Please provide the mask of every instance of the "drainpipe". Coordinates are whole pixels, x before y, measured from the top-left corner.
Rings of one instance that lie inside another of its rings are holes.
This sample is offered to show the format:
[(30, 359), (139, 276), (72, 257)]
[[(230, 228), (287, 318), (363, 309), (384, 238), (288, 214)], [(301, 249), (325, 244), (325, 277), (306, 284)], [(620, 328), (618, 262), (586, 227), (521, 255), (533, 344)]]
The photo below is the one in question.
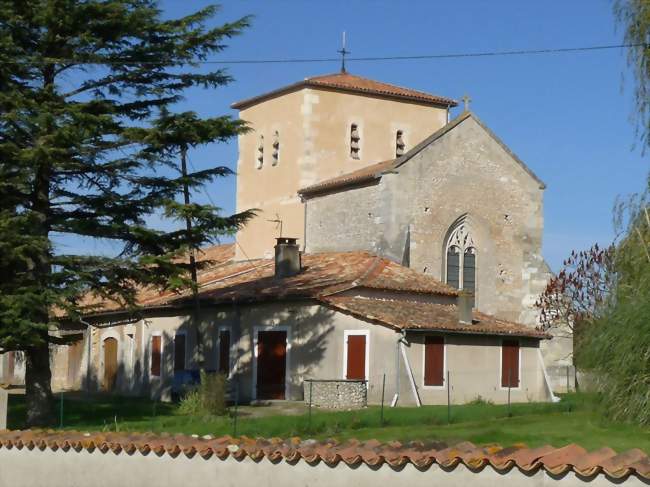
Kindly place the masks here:
[(303, 227), (304, 225), (303, 232), (303, 247), (302, 251), (306, 253), (307, 239), (307, 226), (308, 222), (307, 217), (307, 207), (308, 209), (307, 201), (305, 200), (301, 197), (304, 207), (304, 218)]
[(404, 345), (410, 345), (406, 339), (406, 331), (402, 329), (400, 335), (396, 342), (396, 391), (392, 401), (391, 402), (391, 407), (395, 407), (399, 399), (400, 383), (400, 354), (402, 358), (409, 380), (412, 392), (417, 406), (421, 408), (422, 404), (418, 394), (412, 369), (405, 350)]
[(396, 386), (395, 393), (391, 402), (390, 407), (392, 408), (396, 406), (399, 399), (400, 383), (400, 345), (402, 338), (402, 334), (400, 334), (396, 342), (395, 366), (396, 374), (396, 382), (395, 380)]
[(545, 384), (547, 388), (550, 395), (551, 401), (554, 403), (559, 402), (561, 399), (553, 393), (553, 392), (547, 372), (543, 359), (540, 347), (537, 348), (538, 358), (544, 376)]
[(421, 407), (422, 405), (421, 401), (418, 394), (413, 372), (406, 352), (405, 345), (410, 345), (406, 339), (406, 334), (405, 330), (402, 330), (402, 336), (400, 337), (399, 344), (411, 387), (414, 398), (416, 402), (417, 407)]

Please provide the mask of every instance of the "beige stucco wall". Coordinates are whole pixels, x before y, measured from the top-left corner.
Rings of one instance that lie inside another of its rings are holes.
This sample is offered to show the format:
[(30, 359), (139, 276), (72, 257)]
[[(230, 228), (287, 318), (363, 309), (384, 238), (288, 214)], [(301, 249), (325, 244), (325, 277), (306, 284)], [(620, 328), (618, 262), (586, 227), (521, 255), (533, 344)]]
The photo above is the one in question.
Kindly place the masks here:
[(165, 454), (161, 455), (136, 453), (129, 455), (122, 451), (116, 455), (110, 451), (103, 453), (96, 448), (93, 452), (69, 450), (0, 448), (0, 486), (33, 487), (45, 485), (52, 487), (113, 487), (119, 485), (147, 485), (159, 487), (169, 487), (181, 485), (217, 485), (227, 487), (255, 486), (262, 487), (275, 487), (279, 485), (290, 487), (326, 487), (333, 486), (374, 487), (378, 485), (407, 485), (411, 487), (427, 487), (434, 485), (441, 487), (492, 487), (496, 485), (506, 487), (539, 487), (555, 485), (559, 487), (602, 487), (620, 484), (627, 486), (648, 485), (638, 477), (632, 476), (618, 482), (601, 474), (589, 479), (582, 478), (572, 472), (559, 476), (549, 474), (542, 470), (532, 473), (526, 473), (514, 467), (505, 473), (499, 472), (488, 466), (475, 472), (460, 464), (451, 469), (435, 464), (423, 471), (409, 463), (402, 468), (393, 468), (386, 464), (378, 468), (372, 468), (365, 465), (350, 467), (342, 461), (332, 467), (321, 461), (311, 465), (302, 460), (295, 463), (284, 461), (274, 463), (265, 458), (257, 462), (249, 457), (239, 460), (229, 456), (225, 461), (213, 456), (206, 460), (199, 455), (188, 458), (182, 453), (175, 458)]
[[(383, 375), (386, 374), (386, 402), (390, 402), (395, 392), (399, 372), (400, 405), (414, 405), (415, 401), (406, 366), (401, 351), (397, 370), (397, 344), (400, 334), (386, 327), (368, 323), (317, 304), (302, 302), (286, 302), (235, 307), (231, 309), (203, 309), (203, 324), (205, 331), (205, 369), (215, 370), (218, 362), (217, 336), (219, 327), (230, 327), (232, 337), (231, 350), (232, 377), (237, 383), (240, 400), (245, 401), (255, 398), (256, 363), (253, 351), (256, 331), (264, 329), (282, 329), (288, 332), (288, 354), (287, 399), (303, 400), (303, 379), (344, 379), (344, 339), (346, 331), (365, 332), (368, 337), (368, 398), (371, 403), (380, 403)], [(121, 337), (118, 348), (120, 362), (118, 388), (122, 393), (142, 393), (165, 399), (170, 398), (173, 373), (173, 336), (180, 331), (187, 333), (187, 350), (195, 350), (195, 336), (188, 316), (153, 316), (134, 325), (120, 325), (101, 331), (102, 337), (111, 336)], [(458, 335), (447, 335), (446, 357), (451, 376), (451, 399), (453, 403), (463, 403), (476, 399), (478, 395), (496, 403), (507, 402), (507, 392), (499, 387), (501, 340), (497, 337)], [(538, 345), (537, 340), (521, 340), (521, 390), (512, 390), (512, 402), (541, 401), (548, 399), (543, 377), (542, 367), (537, 355)], [(446, 390), (436, 390), (423, 387), (423, 333), (408, 333), (405, 349), (420, 398), (424, 404), (444, 404), (447, 400)], [(150, 343), (154, 333), (163, 336), (163, 364), (161, 378), (150, 378)], [(124, 328), (130, 326), (140, 330), (142, 344), (131, 363), (123, 350), (128, 350)], [(187, 368), (198, 368), (194, 357), (188, 352)], [(102, 377), (101, 357), (92, 362), (100, 365), (94, 375)], [(94, 347), (93, 356), (99, 356), (102, 349)]]
[[(462, 404), (481, 398), (498, 403), (506, 403), (508, 399), (508, 389), (501, 387), (501, 371), (500, 366), (502, 337), (486, 336), (445, 335), (445, 369), (449, 371), (449, 383), (452, 402)], [(548, 395), (538, 354), (538, 340), (520, 339), (520, 387), (509, 390), (512, 402), (548, 401)], [(447, 402), (447, 383), (442, 387), (423, 386), (424, 362), (424, 337), (427, 333), (411, 333), (406, 336), (409, 343), (409, 358), (421, 399), (424, 404), (442, 404)]]
[[(174, 355), (173, 343), (176, 334), (186, 334), (186, 369), (198, 369), (198, 365), (196, 333), (191, 315), (177, 314), (151, 316), (131, 324), (93, 328), (93, 335), (91, 356), (90, 387), (95, 390), (101, 390), (104, 371), (104, 356), (103, 343), (106, 338), (111, 337), (118, 339), (118, 374), (116, 384), (117, 391), (126, 394), (147, 394), (158, 398), (169, 399), (171, 395), (171, 388), (174, 371), (173, 359)], [(204, 336), (203, 348), (205, 357), (204, 366), (207, 370), (215, 370), (218, 364), (217, 349), (218, 330), (222, 326), (233, 327), (233, 312), (212, 310), (202, 316), (201, 325)], [(162, 339), (162, 358), (161, 373), (159, 377), (151, 376), (151, 344), (153, 335), (160, 335)]]
[(25, 357), (23, 352), (14, 352), (14, 363), (13, 374), (10, 374), (9, 360), (10, 360), (8, 352), (0, 354), (0, 383), (8, 385), (20, 385), (24, 384), (25, 372)]
[[(299, 238), (301, 242), (304, 237), (304, 210), (296, 193), (298, 189), (340, 174), (349, 172), (376, 162), (394, 158), (396, 131), (403, 130), (407, 150), (444, 125), (447, 120), (447, 109), (443, 108), (312, 88), (304, 88), (243, 109), (239, 117), (248, 122), (253, 130), (239, 137), (239, 152), (237, 186), (237, 211), (255, 208), (260, 210), (259, 215), (237, 234), (237, 259), (258, 258), (270, 255), (278, 232), (274, 223), (266, 221), (278, 217), (283, 221), (283, 235)], [(350, 158), (350, 127), (353, 122), (358, 125), (361, 138), (360, 160)], [(275, 131), (279, 131), (280, 159), (276, 166), (272, 165), (273, 138)], [(260, 135), (264, 135), (264, 165), (257, 169), (257, 150), (260, 140)]]

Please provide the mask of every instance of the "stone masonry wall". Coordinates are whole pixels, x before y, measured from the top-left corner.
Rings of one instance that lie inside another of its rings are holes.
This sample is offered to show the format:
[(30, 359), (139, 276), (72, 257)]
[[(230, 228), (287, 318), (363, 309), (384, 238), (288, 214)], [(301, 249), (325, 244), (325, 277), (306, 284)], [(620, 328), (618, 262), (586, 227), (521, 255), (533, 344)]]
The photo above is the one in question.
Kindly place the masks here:
[(307, 380), (303, 382), (305, 403), (309, 403), (311, 394), (311, 401), (314, 406), (323, 408), (338, 409), (363, 408), (367, 405), (367, 386), (365, 381), (341, 380), (327, 380), (323, 381), (313, 380)]
[[(537, 311), (534, 304), (550, 276), (550, 271), (541, 254), (543, 227), (543, 186), (520, 163), (474, 116), (470, 116), (415, 154), (394, 172), (384, 175), (378, 184), (335, 192), (306, 200), (307, 221), (306, 240), (307, 252), (340, 251), (364, 248), (444, 281), (445, 254), (445, 239), (455, 223), (464, 219), (471, 231), (477, 249), (477, 308), (481, 311), (532, 326), (537, 325)], [(544, 349), (546, 364), (555, 364), (560, 353), (554, 350), (556, 346), (567, 347), (559, 340), (552, 340)]]

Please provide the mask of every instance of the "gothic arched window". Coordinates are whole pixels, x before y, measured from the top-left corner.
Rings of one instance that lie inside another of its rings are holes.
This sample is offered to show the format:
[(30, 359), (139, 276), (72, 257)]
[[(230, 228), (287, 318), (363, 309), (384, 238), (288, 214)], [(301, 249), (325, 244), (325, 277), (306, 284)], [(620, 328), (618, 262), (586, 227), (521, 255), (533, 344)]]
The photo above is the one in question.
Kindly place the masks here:
[(476, 247), (466, 221), (463, 219), (455, 225), (450, 233), (445, 246), (446, 252), (446, 267), (445, 271), (446, 281), (449, 285), (457, 289), (463, 289), (472, 293), (476, 293)]

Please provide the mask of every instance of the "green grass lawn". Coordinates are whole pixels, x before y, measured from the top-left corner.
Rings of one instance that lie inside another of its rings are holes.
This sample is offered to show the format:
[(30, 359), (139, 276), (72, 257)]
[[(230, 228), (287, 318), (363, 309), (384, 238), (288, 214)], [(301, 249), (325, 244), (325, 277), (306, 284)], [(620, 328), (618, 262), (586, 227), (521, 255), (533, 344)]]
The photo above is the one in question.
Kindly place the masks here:
[[(384, 413), (385, 424), (381, 424), (379, 406), (357, 411), (327, 412), (314, 409), (310, 422), (308, 413), (293, 416), (253, 414), (254, 408), (244, 407), (239, 410), (237, 425), (237, 435), (287, 438), (292, 436), (345, 439), (414, 440), (454, 442), (470, 441), (476, 444), (498, 443), (504, 445), (523, 443), (533, 447), (545, 444), (560, 446), (575, 442), (590, 450), (608, 446), (620, 451), (636, 447), (650, 453), (650, 429), (626, 424), (608, 422), (599, 415), (594, 395), (566, 395), (559, 404), (539, 403), (513, 404), (510, 413), (507, 406), (480, 403), (452, 406), (450, 423), (448, 423), (446, 406), (428, 406), (420, 408), (385, 408)], [(116, 397), (97, 397), (67, 396), (63, 402), (63, 425), (65, 429), (119, 431), (149, 431), (220, 436), (235, 433), (233, 416), (202, 418), (179, 415), (175, 404), (153, 402), (143, 399)], [(10, 403), (9, 427), (16, 429), (23, 427), (25, 411), (24, 400), (19, 396), (11, 396)]]

